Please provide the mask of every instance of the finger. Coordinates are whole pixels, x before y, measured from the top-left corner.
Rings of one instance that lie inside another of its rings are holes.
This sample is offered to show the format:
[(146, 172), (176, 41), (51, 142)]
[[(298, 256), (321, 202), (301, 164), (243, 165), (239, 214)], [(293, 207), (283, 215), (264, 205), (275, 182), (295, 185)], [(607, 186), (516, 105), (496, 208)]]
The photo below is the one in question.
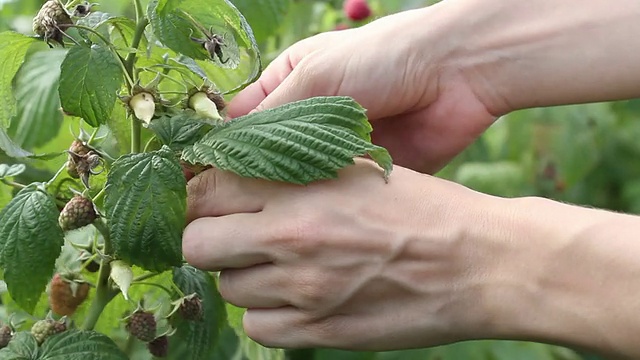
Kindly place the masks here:
[(252, 267), (241, 269), (225, 269), (220, 273), (219, 284), (219, 290), (224, 299), (230, 303), (242, 308), (275, 308), (289, 305), (289, 302), (285, 299), (286, 293), (283, 289), (285, 288), (285, 284), (290, 280), (290, 275), (282, 268), (272, 264), (261, 264)]
[(187, 191), (188, 195), (187, 204), (187, 223), (201, 217), (220, 216), (235, 213), (251, 213), (261, 211), (265, 203), (271, 187), (275, 187), (278, 185), (262, 180), (242, 177), (230, 172), (212, 168), (201, 173), (188, 182)]
[(273, 90), (279, 86), (292, 71), (298, 62), (292, 59), (292, 51), (287, 51), (276, 58), (263, 72), (259, 79), (237, 94), (230, 102), (227, 109), (227, 114), (232, 118), (245, 115), (255, 109)]
[(243, 318), (243, 326), (246, 334), (255, 341), (269, 347), (284, 348), (297, 348), (328, 347), (340, 342), (336, 330), (343, 328), (340, 318), (315, 319), (308, 313), (290, 306), (271, 309), (250, 308), (246, 311)]
[(187, 261), (192, 265), (202, 270), (217, 271), (226, 268), (244, 268), (259, 264), (272, 262), (275, 257), (275, 248), (263, 245), (270, 236), (269, 225), (270, 221), (264, 213), (249, 214), (244, 213), (217, 217), (206, 217), (197, 219), (188, 225), (183, 234), (183, 253)]
[[(280, 98), (277, 97), (264, 103), (270, 96), (273, 92), (282, 87), (283, 84), (295, 70), (300, 62), (307, 56), (320, 48), (334, 42), (331, 40), (340, 35), (333, 32), (328, 32), (319, 34), (301, 41), (293, 45), (271, 62), (263, 72), (258, 80), (243, 90), (234, 97), (229, 104), (227, 112), (229, 116), (233, 118), (245, 115), (252, 111), (258, 111), (284, 104), (290, 101), (288, 97), (282, 97), (280, 101), (275, 101)], [(298, 100), (308, 97), (308, 96), (292, 98)]]

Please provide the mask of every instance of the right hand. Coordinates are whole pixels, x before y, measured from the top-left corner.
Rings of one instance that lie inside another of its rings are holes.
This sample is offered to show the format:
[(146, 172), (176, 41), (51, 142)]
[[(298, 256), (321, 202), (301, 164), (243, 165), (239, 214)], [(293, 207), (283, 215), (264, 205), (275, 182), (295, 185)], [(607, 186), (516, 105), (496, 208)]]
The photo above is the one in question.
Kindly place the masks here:
[(390, 150), (396, 164), (431, 174), (438, 170), (479, 136), (496, 119), (479, 99), (461, 74), (445, 67), (451, 41), (446, 36), (447, 26), (442, 25), (446, 17), (439, 14), (442, 3), (428, 8), (405, 12), (382, 18), (360, 28), (320, 34), (298, 42), (285, 51), (266, 68), (259, 80), (238, 94), (229, 105), (229, 116), (235, 117), (316, 96), (351, 96), (367, 109), (369, 118), (374, 128), (373, 142)]

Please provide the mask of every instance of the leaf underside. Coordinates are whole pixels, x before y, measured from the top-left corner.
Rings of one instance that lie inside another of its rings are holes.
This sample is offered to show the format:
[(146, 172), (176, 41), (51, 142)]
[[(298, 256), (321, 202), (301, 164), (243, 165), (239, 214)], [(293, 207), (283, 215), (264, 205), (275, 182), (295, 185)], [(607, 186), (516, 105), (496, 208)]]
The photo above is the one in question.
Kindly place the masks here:
[(370, 139), (371, 126), (367, 119), (364, 109), (351, 99), (346, 97), (319, 97), (293, 103), (276, 108), (238, 118), (214, 129), (192, 146), (184, 149), (183, 160), (195, 164), (212, 165), (220, 169), (232, 171), (242, 176), (301, 184), (306, 184), (317, 180), (335, 178), (338, 170), (354, 163), (354, 157), (368, 155), (382, 167), (386, 178), (392, 170), (392, 160), (389, 154), (384, 148), (371, 144)]

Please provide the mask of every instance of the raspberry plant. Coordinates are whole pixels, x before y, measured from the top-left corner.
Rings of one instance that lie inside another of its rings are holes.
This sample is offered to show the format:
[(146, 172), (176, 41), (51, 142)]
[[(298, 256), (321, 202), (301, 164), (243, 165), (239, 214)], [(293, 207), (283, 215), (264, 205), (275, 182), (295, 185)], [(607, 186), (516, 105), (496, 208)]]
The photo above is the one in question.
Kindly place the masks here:
[[(0, 352), (0, 358), (54, 358), (62, 354), (69, 359), (80, 359), (90, 353), (92, 359), (128, 359), (137, 347), (155, 356), (179, 358), (179, 348), (187, 349), (190, 360), (226, 358), (219, 345), (234, 338), (238, 309), (225, 305), (217, 291), (215, 275), (186, 265), (181, 252), (181, 237), (185, 224), (187, 171), (196, 173), (212, 166), (244, 176), (301, 184), (337, 176), (337, 170), (352, 163), (354, 157), (368, 155), (382, 167), (381, 180), (389, 175), (392, 165), (388, 151), (371, 143), (371, 128), (363, 108), (348, 97), (318, 97), (230, 120), (225, 114), (227, 100), (259, 77), (263, 63), (251, 28), (239, 10), (228, 0), (150, 0), (145, 8), (140, 0), (132, 0), (133, 18), (101, 12), (99, 4), (75, 1), (47, 0), (33, 19), (33, 36), (8, 31), (0, 33), (0, 145), (5, 153), (28, 163), (65, 160), (55, 175), (46, 181), (22, 184), (15, 178), (28, 168), (22, 164), (0, 164), (0, 182), (15, 189), (13, 199), (0, 211), (0, 268), (10, 296), (9, 309), (24, 316), (4, 329), (3, 339), (12, 339)], [(35, 155), (15, 145), (4, 130), (26, 120), (16, 96), (35, 86), (58, 88), (56, 98), (64, 115), (77, 120), (71, 130), (75, 138), (64, 150)], [(18, 73), (31, 67), (26, 58), (46, 59), (53, 78), (37, 77), (25, 85)]]

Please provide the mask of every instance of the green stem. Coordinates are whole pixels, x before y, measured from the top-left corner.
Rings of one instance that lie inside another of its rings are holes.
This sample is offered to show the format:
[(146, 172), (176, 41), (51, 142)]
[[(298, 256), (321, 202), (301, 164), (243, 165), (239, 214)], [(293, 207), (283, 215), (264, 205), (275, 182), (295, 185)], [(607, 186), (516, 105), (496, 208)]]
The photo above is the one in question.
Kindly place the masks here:
[(104, 188), (93, 197), (92, 202), (95, 203), (104, 197), (105, 193), (105, 188)]
[(132, 282), (141, 282), (143, 281), (154, 277), (160, 275), (160, 273), (151, 272), (149, 273), (143, 274), (135, 278), (134, 278)]
[(4, 179), (0, 180), (0, 181), (6, 185), (11, 186), (17, 189), (23, 189), (27, 187), (27, 186), (16, 182)]
[(65, 162), (52, 178), (47, 182), (45, 186), (48, 186), (52, 184), (60, 175), (66, 168), (66, 162)]
[(157, 287), (161, 289), (167, 293), (170, 296), (174, 295), (174, 294), (171, 290), (164, 286), (160, 284), (147, 282), (133, 282), (131, 285), (131, 286), (136, 285), (144, 285)]
[[(88, 311), (82, 327), (85, 330), (92, 330), (95, 326), (104, 309), (108, 304), (119, 292), (110, 286), (109, 280), (111, 269), (109, 259), (103, 259), (99, 270), (98, 281), (96, 285), (96, 291), (94, 299)], [(104, 238), (104, 253), (109, 255), (111, 251), (111, 244), (108, 229), (102, 220), (94, 221), (94, 225)]]
[(118, 293), (110, 287), (109, 279), (111, 268), (108, 260), (102, 260), (99, 275), (98, 281), (96, 285), (96, 291), (93, 302), (88, 310), (85, 320), (82, 326), (83, 330), (92, 330), (97, 323), (104, 309), (108, 304)]
[[(132, 42), (131, 47), (135, 49), (139, 47), (141, 41), (144, 34), (144, 30), (148, 24), (148, 20), (143, 15), (140, 0), (135, 0), (134, 2), (136, 10), (136, 21), (137, 23)], [(140, 152), (141, 144), (141, 122), (133, 116), (131, 124), (131, 152), (136, 153)], [(130, 52), (124, 62), (124, 66), (127, 73), (131, 78), (134, 78), (134, 70), (133, 72), (136, 56), (136, 52)], [(131, 92), (131, 85), (129, 91)]]

